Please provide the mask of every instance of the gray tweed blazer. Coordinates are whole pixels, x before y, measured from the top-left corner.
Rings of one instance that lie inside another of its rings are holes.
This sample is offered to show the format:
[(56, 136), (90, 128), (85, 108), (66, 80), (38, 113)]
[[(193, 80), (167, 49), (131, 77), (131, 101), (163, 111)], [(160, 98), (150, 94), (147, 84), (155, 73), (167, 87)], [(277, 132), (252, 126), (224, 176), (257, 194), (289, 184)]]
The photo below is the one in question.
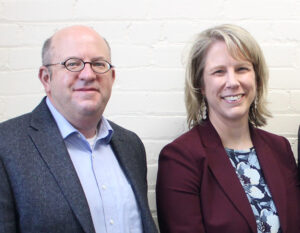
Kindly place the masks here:
[[(14, 232), (31, 233), (47, 232), (56, 233), (77, 233), (81, 232), (90, 233), (95, 232), (87, 201), (83, 190), (56, 123), (47, 106), (44, 99), (32, 112), (7, 121), (0, 124), (0, 233), (10, 233)], [(111, 145), (118, 160), (133, 189), (140, 210), (144, 233), (156, 233), (157, 231), (148, 206), (146, 175), (147, 171), (144, 146), (137, 135), (111, 122), (110, 123), (114, 130)]]

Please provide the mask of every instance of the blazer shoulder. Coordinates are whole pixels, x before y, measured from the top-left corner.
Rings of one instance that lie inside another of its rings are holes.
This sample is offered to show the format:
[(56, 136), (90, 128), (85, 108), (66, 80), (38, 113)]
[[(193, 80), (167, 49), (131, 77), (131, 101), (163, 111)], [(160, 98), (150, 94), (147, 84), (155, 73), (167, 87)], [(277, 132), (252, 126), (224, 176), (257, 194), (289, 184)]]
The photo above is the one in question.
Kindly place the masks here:
[(197, 125), (198, 126), (195, 126), (191, 129), (185, 132), (181, 135), (165, 146), (171, 145), (174, 145), (186, 147), (199, 146), (199, 142), (201, 142), (201, 126)]
[(109, 120), (108, 121), (109, 123), (113, 129), (115, 134), (119, 137), (120, 137), (127, 140), (136, 140), (141, 142), (141, 140), (138, 135), (134, 132), (127, 129)]
[[(1, 123), (0, 124), (0, 135), (4, 134), (5, 136), (14, 135), (18, 136), (21, 133), (27, 130), (27, 129), (31, 124), (35, 115), (37, 117), (43, 118), (43, 116), (41, 117), (41, 113), (43, 115), (49, 116), (50, 114), (51, 113), (46, 111), (47, 108), (45, 96), (40, 103), (40, 104), (35, 107), (36, 108), (32, 111), (24, 114), (5, 121)], [(43, 121), (47, 123), (49, 122), (48, 118), (44, 118), (47, 120)]]
[(159, 159), (160, 158), (161, 159), (165, 157), (169, 157), (169, 158), (182, 160), (186, 161), (190, 161), (190, 163), (193, 163), (198, 161), (202, 161), (202, 159), (206, 157), (206, 154), (204, 153), (205, 149), (204, 150), (203, 142), (200, 131), (201, 130), (201, 126), (196, 126), (194, 127), (163, 147), (160, 153)]
[(0, 160), (5, 159), (3, 158), (8, 158), (13, 155), (12, 151), (19, 150), (22, 148), (19, 144), (23, 144), (25, 138), (26, 138), (27, 128), (29, 124), (30, 118), (30, 114), (25, 114), (20, 116), (0, 123)]
[(253, 129), (254, 133), (254, 137), (257, 138), (259, 138), (259, 140), (262, 140), (268, 143), (276, 145), (278, 144), (287, 143), (288, 141), (285, 137), (269, 132), (262, 129), (256, 128)]
[(259, 153), (265, 153), (267, 150), (270, 154), (271, 152), (274, 158), (275, 157), (281, 161), (281, 164), (285, 163), (295, 165), (295, 160), (290, 143), (289, 142), (285, 137), (271, 133), (261, 129), (254, 129), (253, 138), (255, 148), (261, 152)]
[(10, 135), (16, 135), (20, 134), (20, 131), (24, 130), (24, 128), (28, 126), (31, 118), (31, 113), (26, 113), (26, 114), (10, 119), (0, 123), (0, 133), (1, 137), (4, 136), (6, 137)]

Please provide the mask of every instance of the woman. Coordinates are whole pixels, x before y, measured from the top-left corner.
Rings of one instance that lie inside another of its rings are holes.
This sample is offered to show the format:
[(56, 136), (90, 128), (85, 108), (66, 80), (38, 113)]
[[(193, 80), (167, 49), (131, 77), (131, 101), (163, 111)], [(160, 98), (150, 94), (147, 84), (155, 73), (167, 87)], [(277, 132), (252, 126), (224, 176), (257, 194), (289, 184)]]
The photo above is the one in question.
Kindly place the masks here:
[(241, 233), (268, 232), (300, 233), (299, 200), (299, 182), (297, 176), (297, 167), (288, 141), (283, 137), (272, 134), (257, 128), (266, 124), (266, 117), (270, 116), (265, 106), (265, 98), (267, 86), (268, 72), (262, 52), (257, 43), (248, 32), (238, 26), (230, 25), (222, 25), (205, 31), (199, 34), (191, 50), (186, 77), (185, 97), (190, 130), (165, 147), (160, 153), (157, 183), (157, 208), (159, 225), (162, 233)]

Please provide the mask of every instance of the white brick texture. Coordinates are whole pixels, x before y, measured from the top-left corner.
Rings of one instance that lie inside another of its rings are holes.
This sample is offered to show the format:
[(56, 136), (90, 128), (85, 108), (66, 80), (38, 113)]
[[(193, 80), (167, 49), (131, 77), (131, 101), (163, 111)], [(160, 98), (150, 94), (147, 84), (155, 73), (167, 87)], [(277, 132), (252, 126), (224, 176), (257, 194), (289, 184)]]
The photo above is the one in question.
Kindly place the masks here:
[(300, 0), (254, 0), (250, 1), (230, 0), (201, 1), (197, 0), (100, 0), (0, 0), (0, 122), (32, 110), (44, 95), (43, 88), (38, 79), (38, 69), (41, 63), (41, 47), (45, 39), (61, 28), (73, 24), (81, 24), (91, 26), (109, 41), (112, 49), (112, 60), (116, 68), (116, 79), (111, 100), (104, 115), (116, 122), (136, 132), (142, 139), (146, 147), (148, 167), (149, 200), (153, 216), (156, 218), (155, 189), (158, 155), (162, 147), (187, 130), (184, 100), (184, 60), (187, 48), (194, 35), (207, 28), (217, 24), (234, 23), (246, 28), (259, 42), (265, 54), (270, 71), (268, 105), (273, 115), (265, 129), (287, 137), (290, 141), (296, 158), (297, 156), (297, 132), (300, 120)]

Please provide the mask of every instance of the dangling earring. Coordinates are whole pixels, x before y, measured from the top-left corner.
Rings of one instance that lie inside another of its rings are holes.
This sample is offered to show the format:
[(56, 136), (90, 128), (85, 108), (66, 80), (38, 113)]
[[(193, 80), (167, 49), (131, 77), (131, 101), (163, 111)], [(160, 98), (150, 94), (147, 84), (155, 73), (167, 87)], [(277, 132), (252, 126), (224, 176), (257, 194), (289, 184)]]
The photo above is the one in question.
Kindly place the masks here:
[(256, 96), (250, 107), (250, 110), (249, 115), (250, 119), (249, 119), (251, 123), (252, 123), (256, 126), (258, 125), (257, 118), (256, 120), (257, 114), (257, 110), (258, 100), (257, 96)]
[(253, 103), (253, 112), (256, 113), (257, 111), (257, 109), (258, 99), (256, 95), (254, 102)]
[(201, 116), (203, 120), (206, 120), (207, 116), (207, 109), (206, 105), (205, 100), (203, 100), (201, 106)]

